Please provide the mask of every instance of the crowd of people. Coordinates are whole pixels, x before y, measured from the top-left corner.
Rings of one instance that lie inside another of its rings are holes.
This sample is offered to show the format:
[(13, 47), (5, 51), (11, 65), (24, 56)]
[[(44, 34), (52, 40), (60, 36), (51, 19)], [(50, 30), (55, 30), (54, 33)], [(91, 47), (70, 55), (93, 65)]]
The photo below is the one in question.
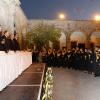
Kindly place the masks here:
[(5, 51), (7, 53), (10, 51), (15, 51), (20, 50), (20, 47), (18, 41), (18, 34), (14, 33), (16, 34), (12, 34), (6, 30), (4, 31), (2, 31), (1, 27), (0, 30), (0, 51)]
[(96, 76), (100, 76), (100, 52), (98, 51), (94, 51), (87, 49), (83, 50), (85, 49), (80, 49), (78, 48), (74, 49), (74, 48), (71, 50), (66, 50), (65, 46), (64, 48), (61, 49), (63, 50), (57, 50), (49, 48), (46, 52), (45, 54), (45, 58), (44, 60), (44, 55), (42, 61), (46, 63), (47, 66), (52, 67), (61, 67), (71, 69), (83, 71), (87, 72), (91, 74), (94, 74)]
[[(96, 51), (87, 49), (77, 48), (79, 47), (75, 48), (74, 48), (70, 50), (66, 50), (66, 47), (64, 47), (60, 50), (57, 50), (49, 48), (48, 50), (37, 52), (33, 52), (33, 57), (32, 55), (33, 61), (39, 62), (37, 61), (46, 63), (47, 66), (52, 67), (61, 67), (71, 69), (77, 70), (86, 71), (89, 73), (94, 74), (96, 76), (100, 76), (100, 51), (98, 50)], [(11, 34), (7, 31), (2, 31), (0, 28), (0, 51), (5, 51), (7, 53), (10, 51), (15, 51), (20, 50), (20, 47), (18, 41), (18, 34)]]
[(63, 50), (54, 51), (56, 50), (49, 49), (47, 52), (46, 58), (46, 62), (47, 66), (59, 67), (63, 67), (65, 68), (67, 67), (69, 69), (73, 69), (77, 70), (86, 71), (89, 73), (93, 74), (94, 72), (95, 76), (99, 76), (100, 74), (100, 52), (93, 52), (95, 51), (85, 49), (85, 50), (77, 48), (76, 49), (68, 50), (67, 52), (66, 48), (61, 49)]

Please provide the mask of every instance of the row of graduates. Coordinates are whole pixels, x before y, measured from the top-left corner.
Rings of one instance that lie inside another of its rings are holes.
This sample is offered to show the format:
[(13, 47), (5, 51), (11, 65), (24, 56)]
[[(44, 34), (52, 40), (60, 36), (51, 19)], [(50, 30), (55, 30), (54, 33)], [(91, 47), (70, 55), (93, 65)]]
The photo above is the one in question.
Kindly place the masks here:
[(46, 62), (47, 66), (60, 67), (64, 67), (64, 68), (68, 67), (69, 70), (70, 68), (73, 69), (77, 70), (88, 71), (89, 73), (93, 73), (97, 76), (99, 76), (100, 74), (100, 54), (99, 52), (95, 52), (90, 50), (85, 49), (85, 50), (77, 48), (77, 49), (68, 50), (68, 52), (64, 47), (64, 49), (56, 51), (51, 49), (50, 48), (47, 52), (46, 58)]
[(6, 53), (10, 51), (19, 51), (20, 49), (20, 47), (18, 41), (18, 34), (11, 34), (7, 31), (2, 31), (1, 29), (0, 34), (0, 51), (5, 51)]

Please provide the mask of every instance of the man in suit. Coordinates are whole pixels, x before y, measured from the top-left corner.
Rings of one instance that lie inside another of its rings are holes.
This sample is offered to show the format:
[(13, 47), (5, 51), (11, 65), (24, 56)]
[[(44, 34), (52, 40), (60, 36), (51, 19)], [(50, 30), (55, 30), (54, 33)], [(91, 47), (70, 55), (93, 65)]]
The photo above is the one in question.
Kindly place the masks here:
[(10, 46), (10, 42), (8, 36), (9, 38), (9, 34), (10, 35), (8, 31), (4, 31), (6, 32), (2, 33), (0, 43), (0, 51), (6, 51), (4, 52), (8, 53)]
[(16, 51), (20, 51), (20, 46), (18, 40), (18, 34), (16, 34), (18, 33), (14, 34), (14, 40), (13, 38), (14, 45), (15, 47), (14, 46), (15, 50)]
[(10, 42), (9, 46), (9, 50), (14, 51), (15, 51), (14, 38), (14, 34), (11, 34), (9, 38), (9, 42)]
[(4, 35), (0, 24), (0, 51), (3, 51), (3, 43), (4, 45), (3, 40), (3, 35)]

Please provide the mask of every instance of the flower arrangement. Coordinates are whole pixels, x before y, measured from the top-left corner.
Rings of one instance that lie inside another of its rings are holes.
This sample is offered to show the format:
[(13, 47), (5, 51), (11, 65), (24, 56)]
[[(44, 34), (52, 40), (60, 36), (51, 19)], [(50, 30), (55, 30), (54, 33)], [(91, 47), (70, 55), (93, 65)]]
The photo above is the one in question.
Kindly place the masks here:
[(52, 100), (52, 96), (53, 86), (53, 75), (52, 68), (48, 68), (46, 74), (44, 81), (43, 87), (44, 91), (42, 98), (42, 100)]

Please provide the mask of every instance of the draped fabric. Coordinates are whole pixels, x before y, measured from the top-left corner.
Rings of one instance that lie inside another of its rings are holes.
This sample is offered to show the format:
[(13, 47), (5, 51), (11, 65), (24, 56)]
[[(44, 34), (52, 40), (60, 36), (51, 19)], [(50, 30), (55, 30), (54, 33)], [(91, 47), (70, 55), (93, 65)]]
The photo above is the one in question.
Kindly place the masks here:
[(15, 52), (11, 51), (7, 54), (5, 52), (1, 51), (0, 54), (0, 91), (1, 91), (9, 84), (14, 80), (26, 69), (32, 64), (32, 57), (31, 52), (19, 52), (13, 53)]

